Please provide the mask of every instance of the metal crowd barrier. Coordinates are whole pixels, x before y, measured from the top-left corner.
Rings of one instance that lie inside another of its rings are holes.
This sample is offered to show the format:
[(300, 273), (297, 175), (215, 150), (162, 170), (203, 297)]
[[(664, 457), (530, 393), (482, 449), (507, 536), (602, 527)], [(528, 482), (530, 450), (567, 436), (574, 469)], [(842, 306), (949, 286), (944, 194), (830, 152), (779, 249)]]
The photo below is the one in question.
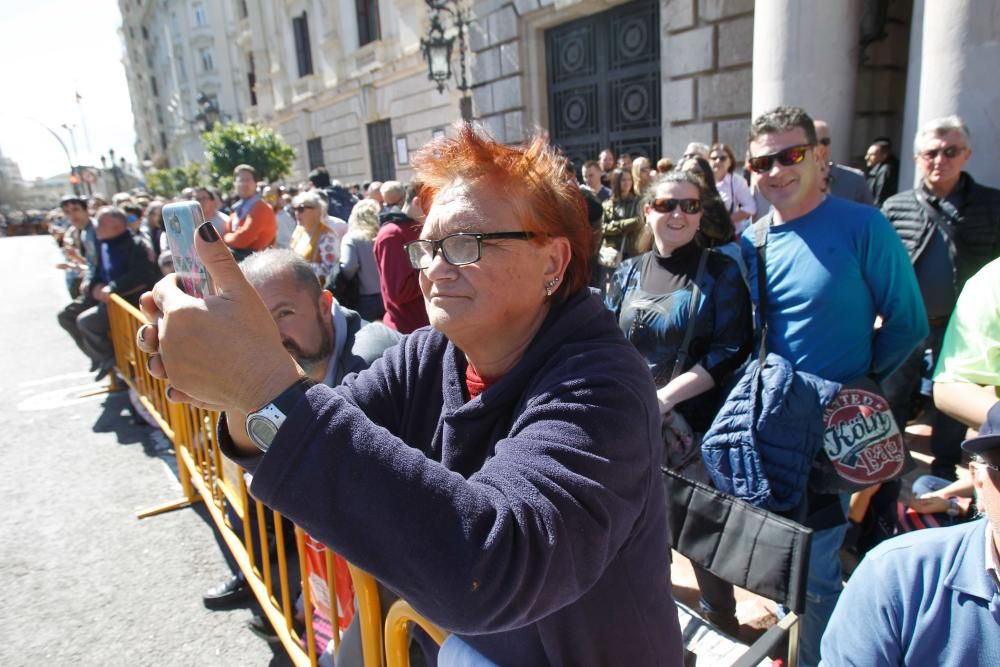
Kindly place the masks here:
[[(329, 613), (330, 642), (339, 650), (341, 632), (346, 626), (346, 618), (354, 613), (349, 592), (342, 589), (346, 577), (339, 577), (342, 588), (338, 596), (338, 556), (310, 538), (298, 527), (249, 497), (243, 470), (222, 456), (216, 440), (217, 413), (167, 401), (164, 382), (152, 376), (146, 367), (148, 356), (137, 348), (136, 333), (146, 320), (140, 311), (115, 294), (108, 309), (118, 375), (132, 390), (174, 446), (183, 498), (139, 512), (140, 519), (203, 502), (263, 610), (295, 665), (315, 666), (320, 655), (316, 606)], [(374, 578), (347, 563), (357, 599), (364, 667), (379, 667), (383, 664), (382, 623), (378, 591)], [(297, 619), (296, 602), (301, 591), (302, 615)]]

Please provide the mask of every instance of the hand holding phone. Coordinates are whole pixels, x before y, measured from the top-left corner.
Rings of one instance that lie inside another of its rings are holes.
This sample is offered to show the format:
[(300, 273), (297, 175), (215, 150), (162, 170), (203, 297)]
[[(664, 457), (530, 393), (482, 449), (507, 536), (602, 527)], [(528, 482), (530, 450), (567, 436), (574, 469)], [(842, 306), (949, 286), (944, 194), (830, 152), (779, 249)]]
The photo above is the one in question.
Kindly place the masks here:
[(162, 210), (162, 218), (173, 260), (175, 272), (182, 290), (188, 294), (202, 298), (212, 293), (210, 278), (195, 250), (194, 235), (196, 231), (206, 220), (198, 202), (185, 201), (165, 205)]

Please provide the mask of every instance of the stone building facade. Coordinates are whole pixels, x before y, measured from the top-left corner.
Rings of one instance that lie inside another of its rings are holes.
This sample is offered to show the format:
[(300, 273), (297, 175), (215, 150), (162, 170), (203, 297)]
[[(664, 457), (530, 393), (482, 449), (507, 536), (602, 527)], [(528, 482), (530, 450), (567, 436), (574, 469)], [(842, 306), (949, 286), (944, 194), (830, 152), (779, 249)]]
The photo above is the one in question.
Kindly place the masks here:
[(204, 161), (200, 134), (207, 126), (204, 110), (211, 104), (218, 113), (217, 121), (247, 119), (239, 96), (246, 73), (235, 57), (237, 52), (231, 41), (238, 3), (226, 0), (119, 0), (122, 22), (120, 33), (124, 49), (123, 57), (131, 99), (137, 140), (135, 147), (137, 158), (148, 166), (164, 167)]
[[(1000, 163), (987, 159), (1000, 142), (1000, 105), (995, 104), (1000, 76), (1000, 4), (973, 0), (602, 0), (468, 0), (467, 59), (473, 115), (503, 142), (518, 142), (540, 130), (575, 160), (595, 156), (602, 147), (676, 159), (689, 141), (726, 142), (741, 156), (750, 117), (777, 104), (799, 104), (831, 125), (834, 159), (858, 166), (870, 140), (889, 136), (902, 163), (902, 185), (913, 180), (910, 144), (917, 127), (933, 117), (960, 112), (970, 123), (976, 148), (969, 168), (985, 182), (1000, 183)], [(220, 8), (212, 31), (230, 47), (232, 92), (231, 118), (257, 121), (277, 129), (299, 152), (291, 180), (302, 179), (311, 167), (322, 164), (344, 182), (410, 177), (409, 155), (460, 117), (456, 77), (442, 94), (429, 79), (419, 40), (427, 33), (430, 9), (424, 0), (284, 0), (199, 0)], [(158, 124), (146, 101), (138, 104), (136, 123), (141, 146), (157, 144), (154, 128), (169, 135), (169, 122)], [(148, 0), (143, 6), (191, 5), (170, 0)]]

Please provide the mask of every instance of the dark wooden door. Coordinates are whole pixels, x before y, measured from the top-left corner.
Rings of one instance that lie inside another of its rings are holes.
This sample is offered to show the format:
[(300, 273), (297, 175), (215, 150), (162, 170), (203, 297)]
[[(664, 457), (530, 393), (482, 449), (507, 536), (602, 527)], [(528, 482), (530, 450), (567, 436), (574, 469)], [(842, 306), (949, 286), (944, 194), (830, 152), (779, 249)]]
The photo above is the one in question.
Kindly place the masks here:
[(549, 105), (549, 128), (551, 141), (562, 148), (567, 156), (577, 165), (588, 159), (596, 159), (603, 148), (611, 147), (617, 156), (623, 152), (647, 156), (655, 162), (661, 154), (660, 73), (660, 38), (658, 2), (646, 0), (638, 0), (601, 13), (572, 21), (545, 32)]
[(392, 142), (392, 135), (391, 120), (388, 119), (367, 124), (367, 131), (369, 147), (369, 155), (372, 171), (372, 179), (382, 181), (395, 180), (395, 157)]

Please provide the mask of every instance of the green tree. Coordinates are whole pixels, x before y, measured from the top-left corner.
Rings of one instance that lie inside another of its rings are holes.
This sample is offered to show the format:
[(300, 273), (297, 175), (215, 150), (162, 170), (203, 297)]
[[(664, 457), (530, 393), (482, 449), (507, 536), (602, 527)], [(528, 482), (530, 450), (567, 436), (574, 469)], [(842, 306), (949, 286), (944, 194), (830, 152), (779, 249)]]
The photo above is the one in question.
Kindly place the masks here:
[(195, 187), (203, 183), (202, 166), (194, 161), (184, 166), (165, 169), (153, 170), (147, 173), (146, 177), (148, 190), (153, 194), (166, 197), (175, 197), (186, 187)]
[(289, 173), (296, 156), (295, 150), (279, 135), (272, 129), (254, 124), (229, 123), (216, 125), (212, 130), (201, 135), (204, 143), (208, 170), (213, 180), (220, 188), (231, 181), (233, 170), (238, 164), (249, 164), (255, 168), (259, 180), (276, 181)]

